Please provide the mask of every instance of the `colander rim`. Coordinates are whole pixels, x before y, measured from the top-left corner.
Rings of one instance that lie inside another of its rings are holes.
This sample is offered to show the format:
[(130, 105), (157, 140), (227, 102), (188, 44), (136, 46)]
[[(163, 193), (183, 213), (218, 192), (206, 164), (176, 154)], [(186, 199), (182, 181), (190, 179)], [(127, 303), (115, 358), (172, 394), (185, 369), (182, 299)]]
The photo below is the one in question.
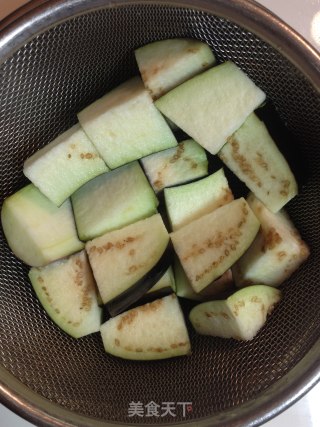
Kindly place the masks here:
[[(228, 19), (254, 34), (271, 45), (300, 70), (318, 92), (320, 92), (320, 54), (299, 34), (266, 8), (252, 0), (200, 0), (195, 3), (193, 0), (91, 0), (89, 4), (87, 0), (31, 0), (0, 23), (0, 65), (22, 46), (36, 36), (52, 27), (76, 16), (105, 8), (143, 4), (160, 4), (168, 6), (191, 8), (213, 14)], [(222, 427), (257, 426), (267, 421), (286, 409), (308, 392), (320, 379), (320, 338), (303, 359), (287, 374), (254, 399), (216, 415), (178, 425), (187, 425), (191, 427), (201, 427), (218, 426)], [(98, 427), (103, 425), (114, 426), (125, 426), (130, 424), (111, 423), (88, 417), (79, 415), (52, 402), (37, 394), (22, 383), (4, 368), (0, 366), (0, 401), (10, 409), (34, 424), (41, 426), (59, 426)], [(179, 424), (162, 424), (170, 426)]]

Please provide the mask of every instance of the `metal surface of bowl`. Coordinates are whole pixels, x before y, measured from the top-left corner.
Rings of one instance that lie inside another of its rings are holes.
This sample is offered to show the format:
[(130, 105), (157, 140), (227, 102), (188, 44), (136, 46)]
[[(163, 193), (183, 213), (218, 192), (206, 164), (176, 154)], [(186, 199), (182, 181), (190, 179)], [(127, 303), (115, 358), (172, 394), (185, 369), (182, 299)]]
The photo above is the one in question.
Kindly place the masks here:
[[(256, 339), (246, 344), (191, 335), (194, 350), (191, 357), (144, 364), (114, 359), (104, 354), (100, 338), (94, 336), (75, 341), (59, 331), (47, 317), (36, 299), (27, 279), (27, 268), (11, 254), (2, 235), (0, 241), (0, 311), (1, 351), (0, 386), (2, 403), (37, 425), (51, 426), (154, 425), (223, 426), (258, 425), (282, 411), (308, 391), (320, 379), (320, 289), (318, 285), (320, 246), (320, 56), (303, 38), (267, 10), (250, 0), (199, 0), (138, 1), (114, 0), (34, 0), (0, 23), (0, 140), (1, 201), (26, 183), (22, 173), (23, 162), (29, 155), (75, 123), (77, 112), (109, 89), (137, 72), (132, 49), (154, 40), (175, 37), (193, 37), (208, 42), (220, 61), (232, 59), (264, 90), (284, 123), (297, 139), (292, 149), (299, 151), (304, 168), (300, 183), (300, 195), (289, 204), (288, 211), (312, 250), (311, 259), (283, 286), (284, 300)], [(129, 403), (138, 402), (192, 402), (193, 411), (184, 416), (153, 418), (128, 418)]]

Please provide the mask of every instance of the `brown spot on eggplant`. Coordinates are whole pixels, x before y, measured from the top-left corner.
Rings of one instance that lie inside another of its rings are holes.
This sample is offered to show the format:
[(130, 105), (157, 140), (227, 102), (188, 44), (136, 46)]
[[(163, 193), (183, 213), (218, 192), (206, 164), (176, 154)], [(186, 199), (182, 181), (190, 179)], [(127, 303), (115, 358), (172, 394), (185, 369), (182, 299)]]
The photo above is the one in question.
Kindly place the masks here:
[(288, 180), (281, 180), (281, 186), (280, 191), (279, 191), (282, 196), (287, 197), (289, 193), (290, 183), (290, 181)]
[(140, 311), (147, 312), (152, 312), (156, 311), (162, 304), (164, 302), (160, 299), (159, 299), (149, 303), (148, 303), (140, 307), (139, 308)]
[(150, 69), (149, 75), (152, 76), (156, 75), (162, 68), (161, 66), (157, 65)]
[(250, 213), (249, 212), (246, 206), (243, 206), (242, 211), (245, 216), (246, 216)]
[(159, 189), (163, 187), (163, 183), (162, 180), (158, 179), (157, 180), (153, 182), (153, 186)]
[(169, 161), (171, 163), (175, 163), (179, 158), (179, 157), (176, 153), (174, 156), (173, 155)]
[(233, 194), (231, 190), (228, 188), (223, 188), (224, 196), (223, 195), (223, 200), (226, 202), (234, 200)]
[(114, 342), (116, 346), (120, 346), (120, 340), (116, 338), (115, 338)]
[(130, 257), (131, 256), (134, 256), (135, 254), (135, 249), (131, 249), (129, 252)]
[(110, 250), (114, 246), (112, 242), (108, 242), (104, 245), (103, 246), (104, 251), (106, 251)]
[(198, 47), (189, 47), (187, 50), (188, 53), (196, 53), (201, 49)]
[(259, 296), (254, 296), (252, 297), (251, 297), (250, 301), (254, 303), (260, 303), (262, 302), (261, 298), (257, 297)]
[(230, 317), (227, 313), (223, 312), (221, 312), (220, 315), (225, 319), (229, 319)]
[(97, 251), (100, 254), (114, 248), (120, 250), (126, 247), (126, 244), (134, 241), (139, 237), (128, 237), (123, 240), (115, 242), (116, 243), (108, 242), (100, 247), (93, 246), (89, 249), (89, 253)]
[(135, 273), (133, 272), (137, 271), (138, 267), (137, 265), (132, 265), (130, 266), (128, 271), (130, 272), (128, 273)]
[(98, 156), (94, 153), (86, 152), (88, 153), (80, 153), (80, 158), (83, 159), (93, 159)]
[(138, 238), (136, 237), (132, 237), (130, 236), (128, 237), (124, 240), (128, 243), (130, 243), (136, 240)]
[(261, 153), (260, 152), (256, 152), (257, 157), (255, 159), (256, 163), (260, 166), (265, 170), (268, 171), (269, 167), (268, 168), (268, 164)]
[(202, 64), (202, 68), (207, 68), (209, 65), (209, 63), (207, 62), (203, 62)]
[(222, 311), (220, 312), (205, 312), (205, 316), (209, 318), (218, 317), (220, 317), (218, 316), (225, 318), (223, 319), (228, 319), (231, 317), (228, 314)]
[(67, 159), (69, 159), (73, 156), (69, 153), (67, 157), (69, 158)]
[(264, 234), (264, 243), (262, 249), (263, 252), (266, 252), (267, 250), (271, 250), (273, 249), (282, 242), (282, 239), (280, 235), (273, 226)]
[(239, 313), (240, 308), (245, 307), (245, 301), (243, 300), (238, 301), (235, 305), (234, 303), (234, 308), (233, 313), (236, 317), (240, 314)]
[(83, 262), (79, 259), (77, 259), (76, 262), (75, 262), (78, 267), (82, 268), (83, 266)]
[(91, 287), (88, 286), (83, 289), (83, 290), (81, 298), (81, 305), (83, 310), (84, 308), (84, 311), (89, 312), (91, 308), (92, 304), (92, 298), (91, 293), (92, 291)]
[(122, 316), (118, 323), (117, 328), (119, 331), (123, 329), (126, 326), (131, 324), (138, 314), (138, 311), (135, 309), (131, 310), (129, 312)]
[(153, 352), (160, 353), (167, 351), (168, 351), (168, 349), (159, 347), (150, 347), (146, 350), (149, 352)]
[[(240, 148), (239, 142), (233, 137), (228, 138), (228, 142), (231, 146), (232, 154), (231, 152), (232, 157), (239, 167), (243, 173), (245, 175), (249, 177), (249, 179), (253, 181), (258, 187), (262, 187), (262, 183), (261, 183), (252, 166), (248, 161), (246, 157), (239, 152)], [(223, 156), (221, 158), (223, 161)]]
[(287, 256), (287, 253), (285, 251), (281, 251), (277, 253), (277, 257), (279, 260), (280, 261)]
[[(165, 170), (170, 166), (168, 165), (173, 164), (176, 162), (180, 160), (184, 152), (185, 148), (183, 143), (179, 143), (177, 147), (174, 155), (169, 158), (167, 162), (163, 165), (162, 169), (157, 172), (157, 179), (153, 182), (153, 186), (158, 189), (160, 189), (164, 187), (164, 182), (163, 177), (165, 174)], [(192, 159), (190, 159), (186, 157), (182, 159), (186, 161), (192, 161), (193, 163)]]
[(123, 242), (118, 241), (117, 243), (116, 241), (115, 247), (118, 249), (123, 249), (125, 247), (125, 243)]

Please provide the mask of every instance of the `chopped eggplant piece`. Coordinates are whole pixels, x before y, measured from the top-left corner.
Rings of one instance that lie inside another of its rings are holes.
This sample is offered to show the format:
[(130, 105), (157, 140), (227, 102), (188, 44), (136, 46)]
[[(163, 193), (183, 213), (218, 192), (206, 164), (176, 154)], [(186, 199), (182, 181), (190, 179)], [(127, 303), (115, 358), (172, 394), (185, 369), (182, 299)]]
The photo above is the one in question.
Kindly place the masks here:
[(233, 63), (229, 61), (212, 68), (178, 86), (157, 100), (155, 104), (160, 111), (180, 128), (212, 154), (218, 153), (227, 140), (243, 123), (246, 119), (265, 99), (265, 93), (258, 88), (248, 76)]
[(209, 176), (195, 182), (175, 187), (165, 189), (164, 194), (166, 207), (172, 230), (175, 231), (204, 215), (209, 213), (233, 200), (233, 195), (226, 178), (223, 169), (222, 169)]
[(187, 140), (178, 144), (178, 146), (151, 155), (146, 157), (141, 160), (142, 165), (155, 192), (158, 192), (166, 187), (175, 185), (190, 181), (207, 175), (208, 171), (208, 163), (205, 151), (199, 144), (192, 140)]
[(200, 304), (193, 308), (190, 313), (190, 320), (194, 328), (199, 334), (225, 338), (232, 338), (245, 341), (253, 339), (266, 322), (268, 314), (272, 312), (275, 306), (281, 300), (281, 292), (277, 289), (261, 285), (258, 285), (240, 290), (225, 300), (219, 301), (211, 301)]
[(24, 174), (28, 178), (39, 188), (41, 192), (59, 207), (75, 191), (91, 179), (109, 170), (106, 165), (89, 139), (81, 128), (78, 123), (71, 128), (57, 137), (57, 138), (27, 159), (24, 165)]
[(135, 50), (135, 55), (140, 72), (146, 88), (148, 89), (153, 99), (156, 99), (187, 80), (211, 67), (216, 63), (216, 59), (210, 48), (207, 44), (197, 40), (189, 39), (180, 39), (176, 38), (153, 42)]
[(232, 268), (236, 286), (241, 287), (256, 284), (261, 284), (271, 286), (279, 286), (297, 270), (302, 263), (307, 259), (310, 253), (308, 246), (301, 238), (299, 233), (283, 209), (277, 213), (274, 213), (269, 210), (252, 194), (248, 198), (248, 203), (251, 208), (261, 223), (261, 229), (250, 247), (247, 251), (237, 262)]
[[(100, 237), (86, 243), (86, 248), (93, 271), (103, 303), (107, 303), (127, 290), (142, 278), (155, 266), (162, 256), (169, 242), (169, 236), (159, 213), (156, 215), (129, 225), (121, 229), (109, 232)], [(170, 263), (165, 266), (163, 273), (169, 267)], [(160, 279), (161, 275), (157, 278)]]
[(43, 266), (63, 257), (67, 256), (83, 249), (84, 245), (78, 238), (70, 201), (68, 198), (59, 208), (54, 204), (37, 189), (32, 183), (23, 188), (7, 198), (4, 202), (1, 213), (1, 219), (3, 230), (10, 248), (16, 256), (30, 266)]
[(162, 359), (185, 355), (189, 354), (191, 350), (190, 342), (183, 314), (177, 298), (174, 293), (163, 298), (130, 310), (115, 317), (110, 319), (101, 326), (101, 333), (105, 350), (106, 352), (118, 357), (135, 360), (149, 360)]
[(220, 297), (231, 290), (234, 287), (231, 269), (229, 269), (218, 278), (216, 279), (200, 292), (196, 293), (192, 287), (189, 280), (184, 271), (179, 260), (176, 258), (174, 265), (175, 278), (176, 288), (176, 292), (177, 296), (188, 299), (196, 301), (206, 301), (211, 299), (214, 297)]
[(78, 116), (81, 125), (109, 167), (113, 169), (151, 154), (178, 145), (176, 140), (166, 121), (155, 107), (150, 96), (139, 77), (135, 77), (119, 86), (81, 111)]
[(218, 154), (220, 158), (235, 174), (238, 178), (244, 182), (247, 186), (264, 204), (269, 209), (274, 212), (278, 211), (290, 200), (297, 195), (298, 190), (295, 178), (286, 160), (277, 147), (263, 122), (253, 113), (248, 118), (240, 128), (229, 138), (227, 142)]
[(260, 223), (245, 200), (242, 198), (233, 201), (194, 221), (183, 227), (170, 235), (175, 250), (179, 258), (185, 272), (195, 292), (199, 292), (224, 273), (239, 259), (251, 244), (259, 229)]
[(91, 269), (85, 251), (82, 251), (65, 259), (57, 261), (41, 268), (32, 268), (29, 273), (29, 277), (36, 293), (42, 305), (50, 318), (63, 330), (76, 339), (95, 332), (99, 332), (102, 320), (102, 309), (98, 306), (97, 291)]
[(76, 192), (71, 197), (78, 233), (80, 238), (85, 241), (92, 239), (113, 230), (118, 229), (144, 218), (151, 216), (157, 212), (158, 201), (151, 187), (138, 162), (135, 161), (105, 174), (99, 176), (87, 183)]

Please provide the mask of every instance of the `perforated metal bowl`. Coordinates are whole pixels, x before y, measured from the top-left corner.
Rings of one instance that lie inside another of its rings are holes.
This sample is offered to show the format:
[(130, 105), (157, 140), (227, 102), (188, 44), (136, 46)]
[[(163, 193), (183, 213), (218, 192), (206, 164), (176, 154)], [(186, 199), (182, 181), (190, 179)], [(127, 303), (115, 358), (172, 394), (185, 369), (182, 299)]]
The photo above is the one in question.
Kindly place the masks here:
[[(254, 2), (222, 0), (203, 1), (178, 0), (158, 1), (63, 0), (57, 1), (34, 1), (2, 23), (0, 38), (0, 145), (1, 201), (26, 183), (21, 170), (25, 158), (76, 122), (76, 112), (120, 82), (137, 72), (132, 49), (151, 41), (172, 37), (192, 37), (208, 42), (220, 61), (232, 59), (266, 92), (282, 119), (298, 140), (304, 171), (300, 195), (289, 204), (288, 211), (313, 252), (310, 259), (283, 287), (284, 299), (257, 338), (246, 343), (197, 336), (191, 331), (193, 356), (157, 362), (140, 363), (120, 360), (105, 354), (98, 334), (78, 340), (66, 336), (48, 318), (39, 304), (27, 280), (27, 268), (11, 254), (2, 235), (0, 243), (0, 273), (1, 395), (3, 403), (38, 425), (65, 425), (90, 426), (140, 424), (186, 424), (190, 426), (224, 426), (257, 425), (284, 409), (305, 393), (320, 377), (320, 288), (319, 284), (320, 234), (320, 59), (318, 54), (302, 39), (282, 22)], [(151, 417), (129, 417), (130, 402), (163, 405), (172, 401), (177, 416)], [(179, 402), (193, 402), (184, 415)]]

